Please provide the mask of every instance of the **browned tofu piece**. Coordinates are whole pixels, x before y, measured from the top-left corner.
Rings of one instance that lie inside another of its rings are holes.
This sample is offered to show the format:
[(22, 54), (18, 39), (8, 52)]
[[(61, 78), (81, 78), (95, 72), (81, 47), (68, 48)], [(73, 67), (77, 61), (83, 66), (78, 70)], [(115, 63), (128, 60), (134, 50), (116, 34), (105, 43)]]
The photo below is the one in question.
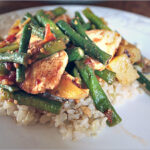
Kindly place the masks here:
[(100, 49), (109, 54), (113, 57), (115, 55), (116, 51), (118, 48), (120, 44), (122, 38), (119, 33), (115, 32), (116, 31), (103, 30), (97, 29), (92, 30), (86, 31), (86, 33), (89, 37)]
[(139, 77), (136, 70), (134, 69), (132, 64), (131, 63), (129, 59), (126, 55), (127, 54), (125, 54), (118, 56), (114, 57), (114, 59), (110, 62), (108, 66), (112, 71), (116, 73), (116, 76), (120, 83), (124, 84), (125, 85), (131, 84), (133, 82)]
[(38, 61), (33, 64), (26, 70), (26, 74), (25, 81), (21, 84), (21, 88), (25, 91), (29, 93), (36, 94), (40, 93), (44, 93), (47, 90), (53, 89), (58, 85), (62, 75), (64, 72), (66, 66), (68, 62), (68, 57), (65, 51), (61, 51), (57, 53), (44, 59)]

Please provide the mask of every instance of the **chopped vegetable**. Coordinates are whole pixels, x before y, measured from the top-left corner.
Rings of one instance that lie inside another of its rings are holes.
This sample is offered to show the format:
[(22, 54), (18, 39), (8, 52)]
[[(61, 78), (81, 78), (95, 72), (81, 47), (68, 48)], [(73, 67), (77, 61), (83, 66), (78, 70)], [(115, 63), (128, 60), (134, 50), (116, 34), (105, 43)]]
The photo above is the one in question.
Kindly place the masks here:
[(75, 13), (75, 16), (79, 21), (82, 25), (86, 23), (85, 22), (81, 15), (77, 10)]
[(71, 49), (66, 50), (68, 51), (67, 52), (69, 58), (69, 62), (70, 62), (82, 59), (84, 56), (84, 51), (79, 47), (75, 47)]
[(90, 94), (92, 97), (95, 105), (97, 109), (104, 113), (105, 113), (106, 117), (109, 111), (110, 112), (110, 116), (108, 117), (107, 122), (109, 126), (113, 126), (121, 122), (121, 119), (111, 104), (103, 90), (100, 85), (99, 82), (96, 77), (94, 73), (93, 69), (92, 69), (87, 65), (84, 64), (83, 60), (81, 61), (76, 61), (76, 65), (82, 77), (82, 78), (86, 84), (87, 86), (90, 90)]
[(12, 92), (14, 93), (7, 91), (9, 90), (0, 89), (0, 99), (3, 100), (7, 100), (12, 99), (10, 100), (15, 99), (13, 100), (17, 101), (17, 104), (22, 105), (31, 106), (36, 108), (37, 109), (43, 110), (46, 111), (57, 114), (59, 113), (62, 105), (61, 102), (53, 100), (50, 100), (50, 99), (35, 95), (28, 94), (22, 91), (18, 91)]
[(78, 73), (78, 70), (75, 66), (73, 69), (72, 75), (73, 73), (73, 76), (78, 78), (79, 79), (78, 81), (81, 85), (82, 81), (79, 71)]
[(45, 29), (45, 34), (44, 41), (46, 42), (54, 40), (56, 40), (56, 38), (53, 33), (52, 33), (50, 29), (50, 25), (48, 24), (46, 24)]
[(6, 53), (0, 53), (0, 62), (12, 62), (24, 65), (25, 66), (27, 66), (27, 61), (29, 57), (29, 55), (25, 53), (20, 52), (16, 52), (12, 53), (4, 52)]
[(44, 27), (40, 27), (36, 25), (35, 25), (32, 23), (30, 23), (30, 25), (32, 29), (32, 34), (33, 34), (41, 38), (42, 39), (44, 39), (45, 34), (45, 30)]
[(150, 81), (139, 71), (136, 72), (138, 73), (140, 77), (137, 79), (140, 83), (144, 85), (147, 90), (150, 91)]
[(4, 63), (0, 62), (0, 76), (7, 75), (9, 71), (6, 69), (6, 65)]
[(57, 17), (64, 14), (65, 12), (66, 14), (66, 9), (65, 9), (61, 7), (57, 7), (59, 8), (54, 8), (56, 9), (52, 10), (52, 14), (53, 13), (55, 17)]
[(112, 84), (114, 82), (116, 75), (117, 74), (107, 69), (105, 69), (101, 71), (97, 70), (95, 70), (95, 74), (104, 80), (109, 84)]
[(139, 76), (137, 73), (137, 72), (133, 67), (133, 66), (130, 61), (128, 57), (127, 58), (126, 54), (122, 54), (124, 55), (117, 56), (110, 62), (108, 66), (110, 70), (116, 73), (116, 77), (119, 81), (120, 83), (125, 85), (129, 85), (135, 81)]
[(57, 21), (57, 24), (62, 31), (67, 35), (68, 35), (70, 39), (73, 43), (75, 45), (80, 47), (84, 50), (85, 54), (86, 54), (96, 59), (97, 59), (104, 64), (107, 64), (109, 60), (111, 57), (110, 55), (106, 53), (101, 50), (94, 44), (90, 42), (88, 41), (90, 40), (87, 40), (74, 31), (67, 23), (63, 21), (59, 21), (58, 23)]
[(54, 22), (47, 17), (47, 15), (45, 15), (43, 10), (41, 10), (37, 12), (36, 16), (38, 21), (44, 26), (46, 26), (46, 24), (49, 24), (52, 32), (54, 33), (57, 39), (61, 39), (66, 43), (68, 43), (69, 40), (67, 36), (63, 34), (59, 28), (58, 28)]
[[(31, 35), (31, 29), (29, 24), (26, 24), (23, 29), (22, 36), (20, 42), (19, 48), (19, 52), (26, 53), (27, 53), (29, 43)], [(25, 79), (25, 67), (22, 65), (20, 65), (16, 70), (16, 82), (23, 82)]]
[(26, 19), (30, 18), (32, 23), (35, 25), (39, 26), (39, 24), (37, 20), (32, 16), (32, 13), (31, 15), (28, 11), (24, 17)]
[(56, 41), (52, 41), (45, 44), (44, 47), (46, 55), (50, 55), (59, 51), (62, 50), (66, 49), (66, 47), (65, 43), (61, 40), (54, 40)]
[(4, 85), (0, 84), (0, 88), (7, 90), (10, 92), (18, 91), (20, 89), (16, 86), (12, 85), (11, 86), (9, 85)]
[(11, 44), (4, 47), (0, 48), (0, 53), (3, 53), (4, 52), (17, 50), (19, 47), (20, 46), (16, 43), (11, 43)]
[(19, 52), (21, 52), (26, 53), (28, 48), (29, 43), (31, 35), (31, 29), (29, 24), (26, 24), (23, 29), (21, 40), (20, 39)]
[(81, 26), (86, 30), (92, 29), (91, 28), (91, 23), (86, 23)]
[(28, 94), (22, 91), (17, 91), (19, 92), (14, 92), (13, 94), (13, 98), (16, 100), (19, 105), (23, 105), (32, 106), (36, 108), (37, 109), (43, 110), (57, 114), (58, 114), (61, 108), (61, 102), (57, 101), (53, 101), (45, 98), (34, 95)]
[(89, 42), (93, 42), (89, 39), (88, 35), (85, 33), (85, 30), (81, 24), (78, 19), (77, 20), (76, 18), (72, 20), (71, 23), (74, 29), (82, 36), (87, 40), (89, 40)]
[(103, 29), (110, 30), (110, 28), (106, 25), (104, 24), (103, 20), (100, 20), (102, 19), (98, 17), (88, 8), (87, 8), (83, 10), (83, 14), (89, 19), (89, 21), (95, 25), (97, 29)]
[[(66, 48), (66, 44), (61, 40), (53, 40), (55, 41), (50, 41), (46, 43), (43, 45), (44, 51), (43, 53), (38, 54), (37, 58), (40, 59), (48, 56), (52, 54), (61, 50), (67, 49)], [(36, 35), (42, 39), (44, 39), (45, 33), (45, 29), (43, 27), (39, 27), (32, 24), (30, 24), (32, 28), (32, 33)]]

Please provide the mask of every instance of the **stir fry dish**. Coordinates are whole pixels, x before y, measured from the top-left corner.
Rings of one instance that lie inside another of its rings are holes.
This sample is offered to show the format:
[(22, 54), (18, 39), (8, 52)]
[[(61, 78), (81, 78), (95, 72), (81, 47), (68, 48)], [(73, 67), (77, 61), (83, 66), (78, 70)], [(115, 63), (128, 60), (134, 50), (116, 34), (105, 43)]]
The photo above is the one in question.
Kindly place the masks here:
[[(112, 30), (104, 19), (94, 14), (90, 8), (84, 9), (82, 13), (76, 11), (73, 18), (68, 15), (66, 9), (59, 7), (52, 10), (38, 10), (34, 16), (28, 12), (20, 19), (16, 20), (10, 29), (6, 38), (0, 38), (0, 108), (1, 113), (15, 118), (18, 123), (26, 125), (39, 122), (44, 124), (49, 122), (60, 129), (60, 133), (66, 137), (69, 136), (76, 139), (78, 133), (84, 133), (87, 135), (93, 135), (106, 124), (111, 127), (120, 123), (122, 119), (114, 108), (114, 104), (121, 99), (133, 96), (142, 86), (145, 90), (150, 91), (150, 82), (147, 75), (150, 70), (150, 61), (142, 55), (139, 49), (134, 45), (130, 43), (117, 32)], [(88, 21), (83, 18), (86, 17)]]

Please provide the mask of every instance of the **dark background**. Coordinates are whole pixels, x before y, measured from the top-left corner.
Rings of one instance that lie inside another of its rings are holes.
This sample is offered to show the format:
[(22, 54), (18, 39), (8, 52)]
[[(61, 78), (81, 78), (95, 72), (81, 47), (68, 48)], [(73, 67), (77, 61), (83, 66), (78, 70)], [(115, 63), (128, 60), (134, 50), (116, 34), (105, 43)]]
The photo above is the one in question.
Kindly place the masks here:
[(64, 1), (58, 1), (54, 0), (56, 1), (21, 1), (23, 2), (17, 1), (0, 1), (0, 13), (5, 13), (13, 10), (17, 10), (19, 9), (32, 7), (48, 5), (63, 4), (61, 3), (68, 4), (79, 4), (84, 5), (82, 4), (87, 4), (95, 6), (101, 6), (114, 8), (128, 11), (136, 13), (150, 17), (150, 1), (97, 1), (93, 2), (95, 1), (76, 0), (70, 1), (72, 0)]

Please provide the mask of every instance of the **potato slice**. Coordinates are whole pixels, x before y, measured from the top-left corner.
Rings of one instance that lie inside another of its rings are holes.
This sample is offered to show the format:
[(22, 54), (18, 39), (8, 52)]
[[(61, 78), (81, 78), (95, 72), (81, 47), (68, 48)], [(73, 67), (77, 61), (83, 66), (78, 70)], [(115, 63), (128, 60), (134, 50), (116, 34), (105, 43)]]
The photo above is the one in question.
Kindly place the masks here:
[(68, 99), (77, 99), (86, 98), (89, 94), (89, 89), (84, 89), (80, 88), (80, 85), (76, 83), (75, 78), (68, 74), (69, 73), (64, 73), (62, 76), (61, 80), (59, 84), (54, 90), (50, 91), (51, 94), (61, 97)]
[(29, 93), (36, 94), (40, 93), (44, 93), (47, 90), (53, 89), (59, 84), (61, 77), (64, 72), (65, 69), (68, 62), (68, 57), (65, 51), (61, 51), (57, 53), (44, 59), (38, 61), (33, 64), (26, 70), (26, 74), (25, 81), (21, 84), (21, 88), (25, 91)]
[(120, 83), (125, 84), (123, 85), (131, 84), (133, 82), (139, 77), (136, 70), (133, 67), (131, 63), (129, 58), (125, 55), (127, 54), (122, 54), (124, 55), (117, 56), (110, 62), (108, 66), (112, 71), (116, 73), (116, 76)]
[(129, 58), (132, 64), (136, 63), (134, 62), (139, 62), (141, 59), (141, 55), (140, 51), (136, 46), (129, 43), (125, 44), (120, 44), (119, 48), (118, 49), (117, 54), (118, 56), (124, 54), (126, 54)]
[(93, 42), (95, 42), (96, 45), (102, 50), (109, 54), (113, 57), (115, 55), (116, 51), (118, 48), (120, 44), (122, 38), (121, 38), (120, 34), (114, 31), (104, 30), (95, 29), (95, 30), (86, 31), (86, 33)]

